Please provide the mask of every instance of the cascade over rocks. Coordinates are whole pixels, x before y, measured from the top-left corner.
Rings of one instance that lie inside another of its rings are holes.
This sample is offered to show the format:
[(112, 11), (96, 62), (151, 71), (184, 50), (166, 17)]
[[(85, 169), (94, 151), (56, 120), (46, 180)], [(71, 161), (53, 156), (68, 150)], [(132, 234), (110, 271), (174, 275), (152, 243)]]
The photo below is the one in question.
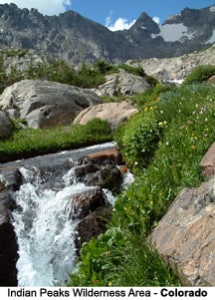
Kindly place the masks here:
[[(25, 224), (27, 232), (34, 222), (35, 217), (39, 208), (34, 202), (29, 202), (28, 210), (17, 204), (16, 195), (21, 190), (23, 185), (27, 185), (32, 186), (29, 195), (30, 198), (37, 194), (41, 196), (44, 193), (49, 192), (53, 195), (62, 195), (61, 190), (69, 188), (65, 200), (66, 202), (68, 198), (67, 210), (64, 213), (68, 210), (68, 219), (74, 221), (74, 225), (71, 228), (71, 239), (75, 238), (72, 232), (76, 232), (75, 237), (76, 252), (79, 254), (82, 244), (97, 236), (106, 230), (106, 223), (110, 217), (114, 198), (111, 190), (115, 193), (119, 192), (122, 188), (122, 181), (124, 172), (121, 172), (117, 165), (120, 161), (120, 157), (117, 151), (112, 145), (108, 150), (92, 151), (86, 154), (73, 161), (71, 154), (56, 154), (46, 155), (21, 161), (5, 163), (0, 165), (0, 261), (1, 265), (0, 272), (0, 285), (10, 286), (17, 285), (17, 273), (18, 247), (17, 238), (11, 220), (12, 212), (17, 212), (22, 214), (26, 214), (27, 223)], [(69, 187), (75, 184), (81, 185), (75, 193), (71, 190), (71, 196)], [(44, 197), (44, 206), (48, 200)], [(33, 186), (37, 189), (33, 192)], [(45, 206), (47, 210), (50, 207)], [(109, 197), (110, 192), (111, 200)]]
[(121, 158), (119, 154), (115, 149), (110, 149), (112, 150), (99, 151), (95, 153), (89, 154), (83, 159), (81, 166), (76, 167), (75, 173), (79, 181), (83, 182), (89, 186), (97, 186), (101, 188), (107, 189), (111, 191), (115, 194), (119, 193), (121, 189), (122, 179), (123, 181), (123, 176), (121, 170), (116, 165), (121, 163)]
[(93, 91), (55, 82), (51, 82), (43, 80), (23, 80), (6, 88), (0, 97), (0, 105), (11, 115), (16, 118), (26, 119), (29, 127), (36, 128), (46, 128), (58, 125), (66, 125), (70, 124), (78, 113), (85, 108), (102, 102), (100, 99)]
[(89, 190), (72, 196), (72, 198), (73, 212), (76, 217), (81, 219), (87, 216), (90, 212), (94, 211), (99, 207), (100, 207), (104, 206), (106, 202), (105, 200), (105, 196), (101, 189), (95, 186), (94, 188)]

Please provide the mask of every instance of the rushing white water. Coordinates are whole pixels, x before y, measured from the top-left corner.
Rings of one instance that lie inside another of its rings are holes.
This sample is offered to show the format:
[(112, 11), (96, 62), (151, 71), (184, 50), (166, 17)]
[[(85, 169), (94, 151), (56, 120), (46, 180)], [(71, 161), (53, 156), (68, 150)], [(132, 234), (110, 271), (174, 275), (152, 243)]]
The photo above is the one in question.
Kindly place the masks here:
[(18, 239), (19, 251), (19, 259), (17, 264), (18, 274), (18, 280), (19, 286), (50, 286), (64, 284), (68, 278), (68, 274), (73, 270), (76, 253), (74, 241), (75, 233), (74, 229), (78, 221), (74, 220), (76, 216), (71, 217), (73, 210), (71, 196), (78, 192), (91, 189), (90, 187), (85, 187), (83, 183), (70, 184), (71, 178), (71, 171), (68, 172), (68, 176), (64, 176), (64, 187), (59, 191), (54, 191), (50, 189), (41, 189), (41, 181), (39, 171), (35, 169), (31, 170), (21, 168), (20, 170), (26, 182), (21, 186), (20, 190), (16, 192), (15, 196), (17, 204), (19, 208), (13, 212), (14, 224), (16, 234)]
[[(64, 285), (69, 278), (69, 274), (74, 270), (76, 257), (75, 239), (77, 234), (75, 230), (79, 221), (78, 216), (75, 215), (75, 210), (73, 204), (73, 195), (82, 192), (96, 188), (83, 185), (83, 183), (77, 182), (74, 170), (75, 167), (63, 172), (62, 176), (54, 177), (54, 180), (50, 182), (44, 179), (44, 173), (39, 168), (33, 167), (33, 163), (29, 163), (27, 167), (20, 166), (19, 169), (22, 175), (22, 179), (23, 183), (18, 191), (14, 192), (14, 198), (17, 204), (17, 209), (12, 212), (13, 218), (13, 223), (18, 242), (19, 254), (19, 258), (17, 263), (18, 277), (18, 285), (22, 287), (52, 286), (57, 285)], [(110, 191), (103, 189), (106, 200), (113, 206), (116, 199)], [(128, 171), (124, 176), (124, 188), (134, 180), (133, 175)]]

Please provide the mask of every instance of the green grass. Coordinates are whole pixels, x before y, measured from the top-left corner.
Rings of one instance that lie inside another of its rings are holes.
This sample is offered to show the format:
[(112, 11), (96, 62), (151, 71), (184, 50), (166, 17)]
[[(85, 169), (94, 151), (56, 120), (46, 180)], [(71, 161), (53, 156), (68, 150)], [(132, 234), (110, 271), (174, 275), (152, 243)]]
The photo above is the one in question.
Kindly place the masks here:
[[(154, 100), (144, 101), (142, 112), (120, 128), (117, 136), (117, 140), (125, 161), (129, 163), (136, 175), (135, 182), (122, 194), (118, 198), (114, 207), (112, 217), (109, 223), (107, 231), (96, 240), (92, 239), (89, 243), (84, 245), (79, 259), (78, 268), (71, 276), (71, 285), (89, 285), (136, 286), (179, 285), (180, 283), (174, 270), (169, 270), (154, 250), (148, 246), (147, 237), (165, 213), (171, 203), (183, 187), (194, 187), (199, 185), (203, 180), (199, 163), (201, 159), (215, 139), (215, 129), (214, 125), (215, 113), (215, 87), (211, 85), (200, 84), (196, 85), (186, 85), (162, 94)], [(134, 134), (136, 130), (141, 133), (141, 118), (143, 123), (151, 117), (155, 128), (159, 128), (159, 140), (156, 131), (150, 131), (148, 126), (144, 127), (147, 131), (142, 133), (145, 138), (141, 140), (139, 136)], [(155, 134), (155, 147), (149, 165), (144, 151), (140, 152), (152, 139)], [(131, 151), (131, 147), (137, 149), (139, 151)]]
[(11, 160), (20, 159), (42, 154), (49, 153), (61, 150), (74, 148), (78, 148), (84, 146), (102, 142), (107, 141), (112, 139), (112, 132), (109, 125), (106, 121), (102, 121), (98, 119), (94, 119), (85, 125), (79, 125), (61, 126), (49, 129), (16, 129), (10, 139), (4, 141), (0, 141), (0, 162), (5, 162)]

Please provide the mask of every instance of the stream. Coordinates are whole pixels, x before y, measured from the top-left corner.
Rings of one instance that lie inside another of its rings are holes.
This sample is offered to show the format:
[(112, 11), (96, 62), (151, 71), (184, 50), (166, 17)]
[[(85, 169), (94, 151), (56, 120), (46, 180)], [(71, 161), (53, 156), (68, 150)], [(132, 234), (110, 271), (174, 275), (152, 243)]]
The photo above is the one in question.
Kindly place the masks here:
[[(12, 221), (18, 242), (18, 251), (19, 257), (17, 262), (18, 278), (18, 286), (28, 287), (65, 285), (66, 281), (69, 280), (69, 275), (75, 267), (76, 253), (75, 238), (77, 233), (76, 226), (80, 220), (71, 200), (72, 195), (82, 192), (89, 191), (96, 187), (87, 186), (82, 182), (78, 182), (74, 171), (75, 165), (75, 161), (89, 153), (115, 148), (115, 143), (105, 143), (105, 144), (83, 148), (78, 150), (66, 151), (55, 154), (51, 154), (14, 162), (7, 163), (0, 165), (8, 167), (16, 165), (18, 167), (22, 177), (22, 184), (18, 190), (13, 192), (13, 197), (16, 202), (17, 208), (12, 211)], [(111, 192), (104, 189), (105, 196), (107, 202), (113, 206), (115, 198)], [(133, 178), (131, 174), (127, 174), (125, 179), (126, 183), (132, 182)]]

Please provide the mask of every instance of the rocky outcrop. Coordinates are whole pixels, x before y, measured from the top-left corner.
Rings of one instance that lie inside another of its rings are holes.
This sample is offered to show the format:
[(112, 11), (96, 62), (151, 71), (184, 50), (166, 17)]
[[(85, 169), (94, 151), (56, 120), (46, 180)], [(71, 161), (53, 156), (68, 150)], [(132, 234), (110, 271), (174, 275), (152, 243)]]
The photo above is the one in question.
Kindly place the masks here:
[(8, 111), (13, 117), (25, 119), (30, 127), (35, 128), (45, 128), (58, 125), (66, 125), (70, 124), (78, 113), (83, 109), (102, 102), (100, 99), (95, 93), (90, 90), (79, 88), (64, 84), (40, 80), (23, 80), (12, 85), (5, 89), (0, 98), (0, 104), (4, 110)]
[(74, 119), (74, 124), (79, 124), (83, 125), (94, 118), (99, 118), (103, 120), (107, 120), (109, 122), (112, 129), (116, 129), (121, 123), (130, 117), (134, 114), (138, 112), (138, 110), (130, 103), (126, 101), (121, 101), (123, 102), (117, 103), (113, 102), (100, 104), (87, 108), (80, 112), (78, 116)]
[(171, 58), (152, 58), (141, 60), (137, 62), (133, 61), (128, 61), (127, 63), (133, 66), (138, 66), (143, 68), (147, 75), (153, 76), (161, 82), (166, 83), (181, 83), (186, 76), (196, 67), (200, 65), (215, 65), (215, 45), (203, 51), (190, 53), (191, 54), (186, 54), (182, 56)]
[(151, 242), (157, 250), (164, 260), (164, 261), (177, 270), (180, 279), (183, 285), (190, 286), (215, 286), (215, 261), (214, 257), (215, 241), (214, 237), (215, 235), (215, 176), (207, 182), (204, 182), (199, 188), (193, 189), (184, 188), (169, 208), (165, 216), (163, 217), (154, 230), (151, 236)]
[(149, 82), (148, 84), (147, 79), (140, 76), (134, 75), (129, 73), (124, 70), (121, 69), (119, 73), (112, 74), (106, 76), (106, 80), (105, 84), (101, 85), (93, 91), (99, 96), (111, 96), (111, 97), (119, 95), (126, 95), (130, 96), (136, 94), (142, 93), (143, 92), (148, 88), (150, 87)]
[(12, 132), (13, 127), (12, 124), (12, 123), (9, 116), (6, 112), (0, 110), (0, 140), (8, 138)]

